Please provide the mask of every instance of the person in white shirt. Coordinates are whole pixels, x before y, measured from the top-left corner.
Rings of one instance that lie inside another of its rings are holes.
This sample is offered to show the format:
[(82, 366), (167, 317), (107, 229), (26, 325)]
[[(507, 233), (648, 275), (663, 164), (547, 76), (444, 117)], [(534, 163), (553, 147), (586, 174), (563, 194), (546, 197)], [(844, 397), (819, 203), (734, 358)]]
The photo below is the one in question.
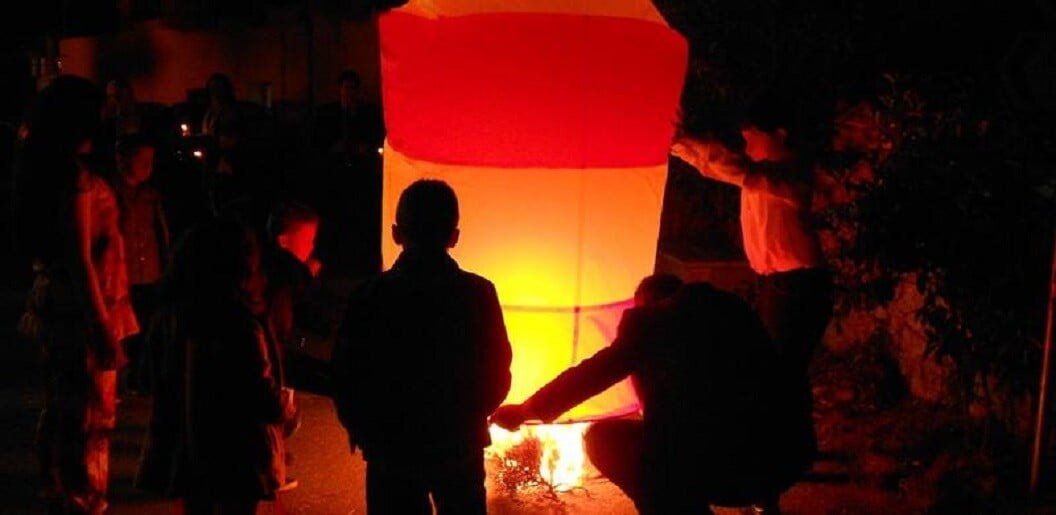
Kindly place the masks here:
[[(744, 118), (740, 130), (745, 143), (743, 155), (727, 148), (718, 142), (680, 135), (673, 144), (671, 153), (697, 169), (703, 175), (741, 188), (741, 224), (745, 251), (750, 265), (758, 278), (758, 311), (778, 351), (786, 384), (798, 391), (801, 417), (811, 418), (812, 404), (808, 373), (810, 360), (822, 337), (832, 314), (832, 283), (816, 232), (811, 226), (810, 217), (814, 170), (811, 130), (797, 110), (802, 107), (787, 91), (761, 94)], [(806, 423), (803, 430), (813, 432), (813, 423)]]

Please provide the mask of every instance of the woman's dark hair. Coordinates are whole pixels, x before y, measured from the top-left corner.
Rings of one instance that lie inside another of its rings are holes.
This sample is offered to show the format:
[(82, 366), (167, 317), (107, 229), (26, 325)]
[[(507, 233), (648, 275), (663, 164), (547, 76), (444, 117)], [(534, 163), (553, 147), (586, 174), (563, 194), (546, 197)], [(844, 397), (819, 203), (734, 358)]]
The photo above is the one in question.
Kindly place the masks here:
[(117, 140), (115, 144), (115, 151), (117, 156), (128, 158), (133, 157), (140, 149), (147, 148), (154, 148), (155, 144), (151, 139), (139, 133), (134, 133), (121, 136)]
[(815, 162), (831, 138), (831, 108), (821, 96), (811, 92), (811, 88), (798, 86), (792, 81), (778, 81), (757, 93), (745, 109), (741, 117), (741, 127), (753, 126), (763, 131), (771, 133), (783, 128), (787, 133), (785, 144), (796, 153), (800, 160), (810, 163)]
[(202, 313), (216, 311), (218, 307), (235, 305), (240, 296), (243, 283), (252, 273), (250, 266), (250, 257), (257, 252), (257, 242), (253, 233), (242, 224), (228, 219), (210, 219), (190, 229), (177, 243), (172, 262), (163, 281), (163, 288), (165, 299), (179, 310)]
[(234, 103), (236, 100), (233, 83), (227, 75), (220, 73), (213, 73), (208, 79), (206, 83), (206, 93), (212, 95), (212, 87), (215, 83), (220, 97), (225, 103)]
[(94, 138), (99, 130), (103, 94), (92, 82), (80, 77), (65, 75), (56, 78), (38, 94), (30, 109), (27, 121), (27, 136), (19, 142), (14, 165), (14, 197), (13, 202), (17, 245), (29, 256), (50, 263), (63, 252), (74, 250), (72, 211), (77, 181), (77, 148), (83, 142)]

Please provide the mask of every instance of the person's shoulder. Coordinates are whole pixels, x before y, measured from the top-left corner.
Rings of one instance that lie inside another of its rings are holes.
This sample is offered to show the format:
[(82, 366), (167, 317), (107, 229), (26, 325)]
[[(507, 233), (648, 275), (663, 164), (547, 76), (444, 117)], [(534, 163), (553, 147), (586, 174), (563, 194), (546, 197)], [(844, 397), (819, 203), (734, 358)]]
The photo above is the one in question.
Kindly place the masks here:
[(274, 244), (270, 244), (265, 247), (263, 255), (266, 266), (271, 270), (268, 271), (278, 274), (296, 274), (302, 272), (308, 273), (307, 266), (300, 262), (294, 255)]
[(475, 273), (460, 269), (458, 272), (460, 279), (471, 288), (475, 291), (486, 292), (492, 292), (496, 291), (494, 283), (488, 279)]
[(387, 271), (380, 273), (360, 278), (354, 281), (349, 290), (349, 302), (361, 302), (373, 300), (378, 296), (383, 283), (390, 283), (393, 279), (393, 275), (391, 271)]
[(738, 316), (744, 316), (754, 314), (754, 308), (744, 299), (735, 293), (721, 289), (709, 283), (701, 282), (687, 284), (680, 290), (674, 301), (681, 312), (707, 313), (730, 320), (739, 320)]
[(300, 290), (311, 281), (311, 274), (309, 268), (295, 257), (282, 249), (272, 249), (264, 253), (263, 263), (268, 277), (268, 289), (273, 292), (283, 290)]
[(160, 202), (162, 197), (161, 190), (149, 183), (144, 183), (139, 188), (139, 194), (147, 201), (153, 203)]
[(675, 303), (696, 302), (716, 302), (718, 301), (736, 303), (747, 303), (742, 298), (731, 292), (719, 288), (710, 283), (701, 281), (699, 282), (688, 283), (682, 286), (675, 298)]
[(364, 102), (360, 104), (363, 112), (368, 115), (380, 117), (382, 112), (382, 108), (379, 104), (372, 102)]
[(97, 175), (83, 168), (77, 171), (75, 179), (76, 190), (81, 193), (89, 193), (101, 186), (103, 182), (102, 178)]
[(341, 109), (339, 102), (328, 102), (317, 105), (314, 110), (317, 116), (332, 115), (339, 113)]

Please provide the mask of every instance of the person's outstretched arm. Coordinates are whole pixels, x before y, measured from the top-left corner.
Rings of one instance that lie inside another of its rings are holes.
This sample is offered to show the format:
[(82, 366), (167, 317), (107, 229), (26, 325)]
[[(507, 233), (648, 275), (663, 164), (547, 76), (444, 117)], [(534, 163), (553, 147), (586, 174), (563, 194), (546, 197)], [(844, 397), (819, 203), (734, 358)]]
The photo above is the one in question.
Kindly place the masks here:
[(716, 141), (699, 139), (686, 136), (682, 136), (675, 140), (671, 147), (670, 154), (693, 166), (702, 176), (739, 187), (743, 187), (745, 176), (748, 172), (747, 160), (741, 156), (729, 150), (722, 144)]
[(616, 340), (609, 346), (599, 351), (576, 366), (565, 371), (534, 394), (524, 404), (499, 407), (491, 420), (502, 427), (512, 430), (528, 419), (538, 419), (544, 422), (551, 422), (565, 412), (623, 379), (633, 372), (640, 363), (641, 351), (647, 337), (637, 310), (628, 310), (621, 320)]
[(742, 188), (745, 191), (760, 193), (798, 207), (809, 201), (810, 187), (808, 183), (795, 180), (795, 174), (783, 168), (797, 164), (765, 163), (751, 163), (745, 158), (729, 150), (719, 142), (686, 137), (681, 137), (672, 144), (671, 154), (694, 167), (703, 176)]

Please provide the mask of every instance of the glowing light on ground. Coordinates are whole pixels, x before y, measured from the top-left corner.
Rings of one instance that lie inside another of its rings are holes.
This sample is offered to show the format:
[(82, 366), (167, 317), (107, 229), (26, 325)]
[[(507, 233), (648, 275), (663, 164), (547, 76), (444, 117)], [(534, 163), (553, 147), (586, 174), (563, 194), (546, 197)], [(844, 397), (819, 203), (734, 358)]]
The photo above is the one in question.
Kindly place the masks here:
[[(489, 457), (500, 461), (504, 470), (516, 478), (515, 482), (505, 481), (507, 487), (526, 488), (534, 486), (533, 481), (541, 480), (544, 486), (557, 492), (564, 492), (583, 486), (587, 468), (587, 462), (583, 444), (583, 435), (591, 423), (584, 422), (569, 424), (527, 425), (514, 433), (492, 425), (490, 431), (493, 443), (486, 451)], [(535, 470), (525, 470), (526, 466)]]

